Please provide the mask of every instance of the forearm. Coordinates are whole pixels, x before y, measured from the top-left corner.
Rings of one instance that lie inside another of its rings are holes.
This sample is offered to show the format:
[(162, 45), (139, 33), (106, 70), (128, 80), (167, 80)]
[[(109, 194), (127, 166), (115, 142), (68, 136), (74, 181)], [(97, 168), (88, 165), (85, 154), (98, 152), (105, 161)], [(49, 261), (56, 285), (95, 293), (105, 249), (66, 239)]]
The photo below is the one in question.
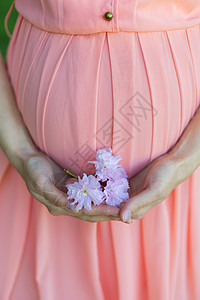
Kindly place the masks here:
[(168, 156), (177, 166), (177, 180), (178, 184), (188, 178), (195, 170), (200, 164), (200, 105), (195, 114), (183, 132), (181, 136), (173, 148), (168, 152)]
[(17, 169), (20, 169), (21, 162), (25, 156), (31, 155), (38, 152), (38, 150), (28, 132), (23, 122), (23, 120), (19, 111), (16, 104), (15, 97), (9, 78), (6, 68), (5, 63), (0, 52), (0, 146), (13, 166)]

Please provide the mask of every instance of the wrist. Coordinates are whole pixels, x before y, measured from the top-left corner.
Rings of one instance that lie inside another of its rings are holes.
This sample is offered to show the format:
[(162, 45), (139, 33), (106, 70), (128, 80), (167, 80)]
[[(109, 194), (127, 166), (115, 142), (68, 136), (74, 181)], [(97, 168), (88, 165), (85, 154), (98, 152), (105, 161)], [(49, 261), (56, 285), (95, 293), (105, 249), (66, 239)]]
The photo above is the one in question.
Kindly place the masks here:
[(175, 145), (168, 153), (170, 159), (176, 164), (177, 174), (177, 178), (179, 182), (181, 182), (189, 177), (195, 170), (200, 164), (200, 105), (194, 115), (188, 124), (185, 128), (182, 134)]
[(26, 142), (19, 144), (21, 145), (17, 147), (13, 145), (13, 147), (9, 147), (9, 149), (2, 149), (6, 155), (8, 159), (15, 169), (21, 174), (22, 174), (23, 170), (23, 165), (25, 160), (29, 157), (38, 155), (40, 152), (40, 151), (32, 142), (24, 141)]
[(190, 150), (192, 151), (185, 151), (183, 147), (177, 143), (167, 154), (167, 157), (171, 163), (175, 166), (176, 174), (176, 185), (180, 184), (182, 182), (188, 178), (195, 170), (200, 164), (200, 158), (197, 152)]

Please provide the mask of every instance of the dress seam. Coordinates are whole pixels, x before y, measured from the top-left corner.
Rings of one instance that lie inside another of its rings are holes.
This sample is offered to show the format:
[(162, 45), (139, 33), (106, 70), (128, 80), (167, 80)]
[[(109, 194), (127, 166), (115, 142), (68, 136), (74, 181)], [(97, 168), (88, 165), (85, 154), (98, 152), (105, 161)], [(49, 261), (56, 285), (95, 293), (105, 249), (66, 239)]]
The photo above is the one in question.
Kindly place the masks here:
[(182, 108), (183, 104), (182, 102), (183, 100), (182, 91), (181, 87), (180, 78), (177, 68), (177, 64), (175, 60), (174, 53), (172, 49), (172, 47), (169, 36), (168, 35), (166, 31), (167, 40), (169, 45), (170, 52), (171, 50), (172, 59), (174, 66), (177, 79), (178, 87), (179, 87), (180, 97), (180, 127), (179, 134), (178, 136), (180, 137), (182, 131), (183, 123), (183, 106)]
[[(96, 118), (95, 131), (97, 134), (98, 130), (97, 131), (98, 123), (98, 108), (99, 96), (100, 74), (101, 69), (102, 65), (102, 55), (104, 48), (106, 40), (106, 33), (103, 37), (103, 41), (102, 41), (100, 53), (99, 58), (97, 69), (97, 73), (96, 90), (96, 95), (95, 100), (96, 98), (95, 114)], [(95, 143), (96, 151), (98, 150), (97, 147), (97, 139), (95, 139)]]
[[(18, 74), (16, 82), (16, 95), (17, 99), (19, 95), (19, 86), (22, 70), (23, 66), (26, 53), (26, 51), (30, 37), (32, 27), (30, 24), (30, 28), (27, 31), (27, 37), (24, 48), (23, 50), (24, 50), (22, 55), (21, 60), (18, 71)], [(21, 104), (19, 100), (18, 99), (19, 104), (20, 108), (21, 106)], [(21, 23), (22, 25), (23, 23), (23, 19)]]
[(115, 115), (115, 111), (114, 104), (115, 106), (114, 93), (114, 83), (113, 76), (114, 78), (113, 74), (112, 61), (111, 56), (110, 41), (108, 33), (107, 35), (108, 51), (110, 66), (111, 81), (112, 95), (112, 124), (111, 141), (111, 142), (110, 146), (113, 152), (114, 142), (113, 144), (114, 134), (114, 125)]
[(196, 104), (195, 111), (197, 110), (198, 106), (198, 101), (197, 90), (197, 86), (196, 71), (194, 65), (194, 61), (193, 57), (190, 43), (187, 29), (185, 29), (187, 44), (188, 42), (188, 46), (191, 58), (192, 63), (192, 67), (193, 71), (195, 84), (196, 100)]
[(45, 135), (45, 119), (46, 115), (47, 105), (49, 98), (50, 93), (58, 71), (60, 67), (62, 61), (64, 57), (69, 46), (70, 45), (74, 35), (73, 34), (67, 42), (55, 66), (49, 82), (49, 85), (44, 102), (43, 110), (42, 121), (42, 142), (44, 149), (45, 150), (47, 155), (49, 154), (46, 146)]
[(25, 93), (27, 85), (30, 75), (32, 69), (35, 61), (38, 56), (45, 41), (47, 37), (47, 33), (45, 33), (42, 38), (40, 42), (37, 50), (33, 58), (27, 73), (26, 76), (25, 82), (24, 83), (22, 96), (21, 105), (20, 105), (21, 107), (21, 111), (24, 116), (25, 95)]
[(141, 53), (143, 60), (145, 70), (148, 84), (149, 88), (150, 97), (151, 101), (151, 105), (152, 121), (152, 128), (151, 143), (151, 147), (149, 159), (147, 164), (149, 164), (151, 162), (153, 151), (154, 132), (154, 109), (153, 102), (152, 89), (150, 83), (149, 75), (147, 69), (147, 64), (144, 56), (144, 52), (142, 48), (142, 45), (140, 39), (139, 34), (137, 34), (139, 44)]

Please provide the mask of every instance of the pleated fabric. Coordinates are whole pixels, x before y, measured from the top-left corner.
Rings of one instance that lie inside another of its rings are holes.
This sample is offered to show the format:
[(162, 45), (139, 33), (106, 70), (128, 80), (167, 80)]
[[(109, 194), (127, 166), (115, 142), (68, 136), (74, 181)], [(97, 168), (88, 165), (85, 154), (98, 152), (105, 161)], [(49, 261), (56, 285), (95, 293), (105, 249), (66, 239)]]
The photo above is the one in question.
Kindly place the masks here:
[[(25, 124), (37, 146), (63, 167), (78, 175), (82, 175), (84, 171), (92, 174), (93, 170), (88, 166), (87, 161), (95, 159), (96, 150), (105, 146), (113, 148), (113, 155), (122, 155), (121, 163), (130, 178), (156, 158), (165, 153), (175, 144), (199, 107), (200, 97), (200, 25), (175, 30), (140, 32), (99, 33), (82, 36), (71, 34), (57, 34), (41, 30), (19, 15), (8, 48), (6, 61), (9, 75), (16, 97), (16, 102)], [(196, 169), (190, 177), (176, 187), (164, 201), (150, 210), (142, 219), (136, 220), (130, 225), (117, 221), (91, 223), (66, 216), (52, 216), (45, 207), (30, 195), (23, 180), (1, 150), (0, 155), (0, 255), (1, 259), (0, 280), (0, 293), (3, 300), (64, 300), (69, 299), (94, 300), (198, 300), (200, 296), (199, 278), (200, 274), (200, 188), (200, 168)]]

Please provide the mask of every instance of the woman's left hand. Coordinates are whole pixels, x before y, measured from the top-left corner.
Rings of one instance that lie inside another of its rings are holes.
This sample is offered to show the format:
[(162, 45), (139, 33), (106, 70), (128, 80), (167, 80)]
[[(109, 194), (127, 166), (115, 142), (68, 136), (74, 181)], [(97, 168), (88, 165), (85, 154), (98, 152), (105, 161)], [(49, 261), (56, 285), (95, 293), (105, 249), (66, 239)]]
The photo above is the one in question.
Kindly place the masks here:
[(170, 160), (168, 154), (164, 154), (153, 161), (129, 180), (129, 198), (126, 203), (123, 203), (120, 208), (120, 220), (131, 225), (133, 219), (140, 219), (152, 208), (156, 205), (162, 202), (179, 183), (177, 176), (177, 167), (174, 161)]

